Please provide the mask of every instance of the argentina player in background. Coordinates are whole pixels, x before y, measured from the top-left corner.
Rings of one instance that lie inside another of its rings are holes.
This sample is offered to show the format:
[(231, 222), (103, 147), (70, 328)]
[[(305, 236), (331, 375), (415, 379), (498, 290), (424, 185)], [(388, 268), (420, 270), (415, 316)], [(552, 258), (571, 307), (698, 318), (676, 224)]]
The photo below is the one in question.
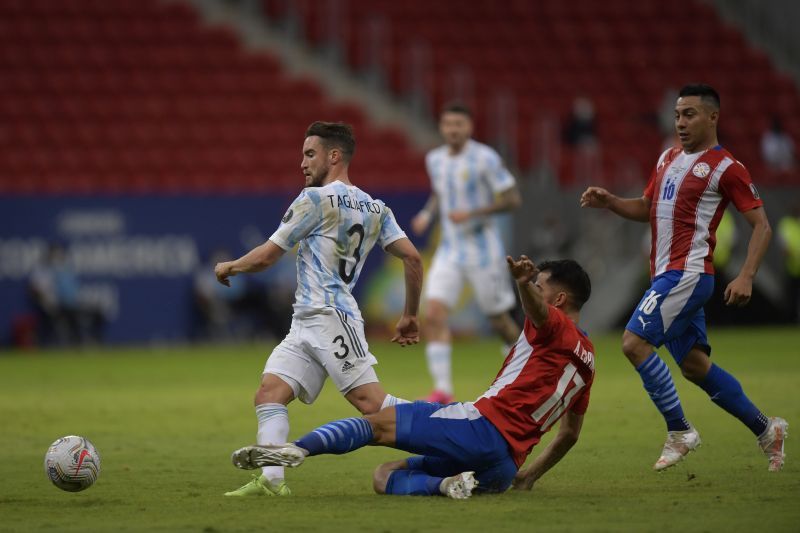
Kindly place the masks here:
[[(286, 252), (299, 243), (297, 258), (297, 286), (291, 330), (269, 357), (254, 401), (258, 421), (257, 444), (285, 443), (289, 434), (287, 404), (296, 398), (309, 405), (317, 398), (328, 375), (347, 400), (364, 415), (405, 401), (385, 393), (372, 366), (377, 363), (366, 343), (362, 316), (352, 293), (367, 255), (376, 243), (404, 263), (406, 293), (405, 308), (392, 341), (404, 346), (417, 343), (419, 339), (417, 315), (422, 283), (422, 263), (418, 252), (397, 223), (390, 209), (352, 184), (348, 177), (348, 165), (354, 154), (355, 140), (350, 125), (338, 123), (314, 122), (306, 131), (301, 165), (306, 187), (290, 206), (276, 232), (264, 243), (237, 260), (217, 264), (214, 272), (221, 283), (228, 285), (230, 276), (261, 271), (271, 266)], [(286, 496), (292, 494), (284, 480), (284, 467), (272, 466), (262, 468), (262, 474), (226, 496)]]
[(418, 235), (425, 232), (438, 214), (441, 226), (441, 241), (436, 251), (425, 285), (425, 317), (426, 357), (435, 388), (427, 400), (446, 404), (453, 400), (451, 353), (451, 336), (448, 324), (449, 313), (457, 303), (465, 280), (472, 286), (478, 306), (488, 318), (493, 329), (509, 346), (515, 343), (521, 330), (508, 312), (515, 306), (515, 297), (505, 262), (506, 254), (500, 232), (493, 215), (514, 210), (522, 204), (515, 181), (494, 149), (471, 139), (473, 124), (470, 109), (460, 104), (450, 104), (442, 111), (439, 128), (445, 144), (430, 151), (426, 157), (426, 168), (431, 181), (432, 193), (425, 207), (411, 222), (412, 231)]

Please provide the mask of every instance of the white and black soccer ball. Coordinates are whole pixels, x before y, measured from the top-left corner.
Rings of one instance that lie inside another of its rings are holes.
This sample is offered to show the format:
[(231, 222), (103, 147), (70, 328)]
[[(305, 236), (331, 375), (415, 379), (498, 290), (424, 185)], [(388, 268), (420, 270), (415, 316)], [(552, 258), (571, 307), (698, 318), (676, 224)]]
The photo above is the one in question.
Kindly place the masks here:
[(92, 443), (83, 437), (71, 435), (60, 438), (51, 444), (45, 456), (44, 463), (45, 472), (52, 483), (60, 489), (71, 492), (77, 492), (89, 488), (96, 480), (99, 475), (101, 462), (100, 456)]

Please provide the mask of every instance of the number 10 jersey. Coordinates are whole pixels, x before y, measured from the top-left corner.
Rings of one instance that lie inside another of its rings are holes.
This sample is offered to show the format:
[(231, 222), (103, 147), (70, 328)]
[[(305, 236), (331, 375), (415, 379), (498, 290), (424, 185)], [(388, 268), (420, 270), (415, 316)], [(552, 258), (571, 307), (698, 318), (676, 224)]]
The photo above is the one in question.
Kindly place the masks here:
[(351, 291), (358, 280), (365, 258), (376, 243), (384, 248), (406, 235), (397, 223), (391, 211), (382, 201), (374, 199), (356, 186), (335, 181), (324, 186), (305, 188), (293, 202), (285, 214), (279, 227), (269, 240), (288, 252), (299, 242), (297, 257), (297, 286), (294, 308), (295, 316), (328, 307), (337, 308), (358, 321), (364, 321)]

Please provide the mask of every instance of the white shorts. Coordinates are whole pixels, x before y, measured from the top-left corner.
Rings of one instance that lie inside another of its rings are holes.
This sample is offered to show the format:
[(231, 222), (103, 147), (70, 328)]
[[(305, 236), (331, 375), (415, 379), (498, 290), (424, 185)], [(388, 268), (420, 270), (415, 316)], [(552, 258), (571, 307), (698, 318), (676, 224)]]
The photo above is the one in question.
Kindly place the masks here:
[(273, 351), (266, 363), (264, 373), (276, 374), (292, 387), (295, 397), (308, 404), (313, 403), (321, 391), (328, 375), (338, 389), (343, 395), (360, 385), (379, 381), (372, 367), (378, 361), (369, 351), (364, 332), (363, 323), (334, 308), (326, 307), (311, 314), (294, 317), (289, 333)]
[(477, 303), (482, 312), (489, 316), (497, 315), (510, 310), (514, 307), (516, 301), (512, 286), (512, 281), (505, 261), (496, 261), (486, 267), (479, 267), (459, 264), (446, 258), (440, 254), (436, 254), (426, 279), (425, 294), (426, 300), (437, 300), (442, 302), (452, 309), (458, 301), (465, 280), (469, 282), (474, 292)]

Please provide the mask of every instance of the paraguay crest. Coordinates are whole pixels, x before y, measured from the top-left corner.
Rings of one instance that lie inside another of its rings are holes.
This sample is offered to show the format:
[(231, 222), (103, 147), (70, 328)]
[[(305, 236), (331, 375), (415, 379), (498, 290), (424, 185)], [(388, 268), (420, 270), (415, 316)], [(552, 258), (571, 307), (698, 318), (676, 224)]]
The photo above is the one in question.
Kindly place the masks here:
[(710, 166), (704, 162), (700, 162), (695, 165), (692, 170), (692, 174), (697, 177), (701, 179), (707, 177), (710, 172)]

